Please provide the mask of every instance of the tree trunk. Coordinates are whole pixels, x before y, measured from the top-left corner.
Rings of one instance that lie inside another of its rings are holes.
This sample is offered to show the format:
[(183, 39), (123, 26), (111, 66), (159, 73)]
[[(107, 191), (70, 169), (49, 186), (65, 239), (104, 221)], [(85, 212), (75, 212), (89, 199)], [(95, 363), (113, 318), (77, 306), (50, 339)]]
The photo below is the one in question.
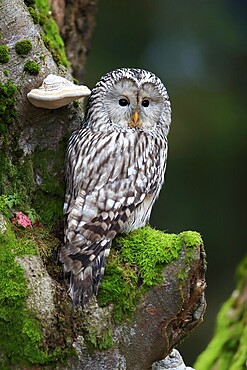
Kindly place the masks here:
[(80, 81), (83, 81), (84, 68), (88, 52), (90, 49), (90, 42), (92, 33), (95, 23), (95, 18), (96, 0), (79, 0), (75, 1), (63, 0), (50, 0), (52, 12), (59, 27), (60, 32), (65, 44), (66, 53), (72, 70), (73, 76)]
[[(46, 76), (50, 73), (63, 76), (71, 80), (72, 78), (68, 71), (61, 63), (57, 65), (54, 60), (61, 60), (66, 64), (60, 54), (60, 50), (53, 46), (54, 42), (53, 38), (58, 39), (59, 34), (54, 36), (54, 32), (58, 32), (48, 13), (39, 13), (37, 8), (30, 8), (34, 15), (43, 26), (34, 23), (27, 6), (20, 0), (1, 2), (1, 27), (2, 33), (1, 44), (9, 49), (9, 61), (0, 65), (0, 72), (2, 88), (1, 106), (1, 141), (0, 145), (1, 155), (1, 179), (0, 184), (2, 193), (11, 195), (16, 194), (23, 211), (28, 212), (33, 208), (39, 214), (42, 223), (51, 226), (53, 222), (57, 220), (58, 216), (62, 217), (62, 208), (64, 188), (63, 171), (64, 156), (67, 138), (72, 129), (80, 124), (82, 117), (82, 110), (71, 105), (56, 110), (38, 109), (30, 104), (26, 96), (31, 89), (39, 87)], [(27, 39), (31, 42), (32, 48), (24, 57), (16, 52), (16, 43)], [(41, 71), (36, 75), (25, 67), (28, 61), (36, 62)], [(46, 25), (53, 28), (52, 35), (44, 31)], [(15, 88), (14, 94), (10, 95)]]
[[(112, 249), (98, 301), (94, 300), (83, 310), (74, 308), (68, 296), (61, 269), (56, 263), (56, 252), (62, 242), (64, 182), (63, 165), (67, 139), (72, 129), (81, 123), (83, 115), (81, 103), (73, 104), (54, 110), (36, 108), (29, 102), (26, 96), (31, 89), (39, 87), (46, 76), (51, 73), (73, 80), (68, 70), (70, 61), (72, 71), (78, 71), (77, 77), (81, 78), (94, 22), (95, 1), (52, 1), (51, 5), (65, 42), (69, 63), (66, 58), (63, 43), (46, 1), (28, 0), (2, 0), (0, 4), (0, 27), (1, 31), (0, 46), (0, 213), (0, 358), (4, 368), (23, 369), (27, 366), (35, 368), (78, 369), (115, 369), (148, 370), (154, 361), (160, 360), (202, 320), (205, 307), (204, 291), (205, 287), (205, 259), (201, 237), (196, 233), (189, 232), (176, 235), (169, 235), (147, 228), (142, 229), (123, 239), (120, 249), (118, 244)], [(142, 251), (141, 258), (147, 260), (147, 268), (143, 272), (140, 261), (130, 263), (121, 252), (130, 245), (129, 256), (133, 253), (133, 242), (141, 237), (138, 247)], [(151, 255), (146, 254), (149, 249), (153, 251)]]

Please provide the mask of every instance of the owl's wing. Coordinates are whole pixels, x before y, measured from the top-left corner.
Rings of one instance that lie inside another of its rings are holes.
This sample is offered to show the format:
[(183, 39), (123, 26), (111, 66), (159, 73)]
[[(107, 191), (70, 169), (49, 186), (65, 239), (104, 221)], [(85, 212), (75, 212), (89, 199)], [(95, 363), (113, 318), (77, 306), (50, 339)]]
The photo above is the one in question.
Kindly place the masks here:
[[(64, 211), (66, 216), (65, 235), (66, 244), (61, 253), (61, 260), (64, 264), (65, 270), (71, 273), (72, 281), (70, 290), (74, 300), (82, 298), (85, 302), (87, 298), (83, 297), (85, 290), (87, 297), (93, 293), (97, 292), (99, 281), (104, 272), (105, 261), (109, 253), (111, 241), (119, 231), (123, 231), (133, 217), (135, 211), (144, 201), (147, 196), (152, 198), (157, 190), (157, 182), (161, 186), (163, 181), (164, 167), (166, 151), (161, 151), (162, 144), (159, 139), (148, 136), (141, 132), (94, 132), (85, 128), (72, 136), (68, 146), (67, 169), (67, 188)], [(85, 281), (79, 287), (77, 279)], [(147, 206), (142, 212), (150, 212)], [(75, 297), (75, 285), (77, 290), (77, 297)], [(86, 284), (86, 276), (90, 275)]]

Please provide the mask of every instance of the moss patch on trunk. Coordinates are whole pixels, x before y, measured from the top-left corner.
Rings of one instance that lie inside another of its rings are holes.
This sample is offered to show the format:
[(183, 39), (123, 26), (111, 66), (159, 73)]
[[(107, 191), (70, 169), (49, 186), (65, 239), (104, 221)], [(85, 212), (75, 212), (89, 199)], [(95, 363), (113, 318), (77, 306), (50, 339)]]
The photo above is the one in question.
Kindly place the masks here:
[(62, 145), (56, 152), (51, 150), (35, 150), (31, 155), (22, 156), (18, 161), (18, 154), (13, 151), (9, 153), (9, 149), (5, 149), (7, 142), (0, 151), (0, 193), (6, 197), (13, 200), (12, 207), (8, 207), (8, 202), (6, 205), (10, 213), (13, 211), (21, 211), (26, 214), (37, 218), (38, 221), (47, 227), (52, 228), (55, 222), (63, 218), (64, 184), (64, 180), (61, 174), (61, 168), (63, 168), (64, 155), (66, 146)]
[(23, 270), (17, 262), (16, 257), (20, 257), (26, 255), (37, 255), (38, 251), (37, 247), (34, 241), (24, 236), (17, 238), (14, 232), (14, 227), (7, 221), (5, 225), (6, 229), (4, 233), (0, 233), (0, 334), (0, 346), (4, 361), (0, 366), (0, 368), (7, 369), (10, 364), (26, 365), (34, 363), (45, 364), (54, 361), (54, 353), (41, 349), (42, 333), (42, 328), (39, 322), (31, 311), (26, 307), (26, 299), (30, 293), (27, 288), (27, 283)]
[(0, 135), (6, 135), (8, 129), (8, 125), (14, 122), (16, 115), (15, 108), (14, 110), (15, 100), (14, 95), (17, 89), (13, 82), (10, 79), (8, 82), (4, 84), (0, 82)]
[(51, 14), (49, 2), (46, 0), (35, 0), (31, 1), (29, 0), (25, 0), (25, 2), (28, 7), (30, 14), (32, 17), (34, 22), (39, 24), (42, 26), (44, 33), (42, 36), (45, 45), (52, 55), (54, 60), (57, 64), (61, 64), (60, 63), (66, 67), (68, 67), (69, 64), (66, 56), (64, 44), (63, 40), (60, 35), (58, 27)]

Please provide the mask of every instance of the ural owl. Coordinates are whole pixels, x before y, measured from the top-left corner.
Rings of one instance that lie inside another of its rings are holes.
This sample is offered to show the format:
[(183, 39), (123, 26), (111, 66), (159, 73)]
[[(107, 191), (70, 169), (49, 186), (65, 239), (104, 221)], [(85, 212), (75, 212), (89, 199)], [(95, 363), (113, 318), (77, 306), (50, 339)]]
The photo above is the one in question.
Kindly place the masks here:
[(69, 280), (69, 293), (74, 303), (84, 305), (89, 301), (92, 296), (97, 294), (100, 282), (103, 276), (106, 262), (113, 238), (119, 233), (127, 232), (146, 225), (149, 220), (152, 207), (161, 189), (164, 179), (167, 157), (167, 136), (170, 128), (171, 118), (171, 110), (169, 98), (166, 90), (160, 79), (150, 72), (140, 69), (132, 69), (124, 68), (115, 70), (103, 76), (93, 89), (88, 101), (84, 120), (80, 128), (73, 132), (69, 140), (66, 161), (66, 177), (67, 187), (64, 207), (65, 221), (65, 243), (60, 252), (60, 260), (63, 264), (65, 275)]

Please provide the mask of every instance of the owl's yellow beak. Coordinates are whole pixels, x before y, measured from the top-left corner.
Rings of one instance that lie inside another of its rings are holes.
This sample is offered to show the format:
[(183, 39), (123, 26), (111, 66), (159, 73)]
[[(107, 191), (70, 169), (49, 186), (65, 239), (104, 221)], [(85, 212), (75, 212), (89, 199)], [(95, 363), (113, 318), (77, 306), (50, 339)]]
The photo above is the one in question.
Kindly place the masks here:
[(132, 128), (139, 128), (141, 127), (141, 123), (139, 119), (139, 115), (138, 112), (135, 112), (132, 117), (132, 119), (128, 124), (129, 127)]
[(138, 121), (139, 117), (139, 116), (137, 112), (135, 112), (133, 116), (133, 119), (135, 126)]

